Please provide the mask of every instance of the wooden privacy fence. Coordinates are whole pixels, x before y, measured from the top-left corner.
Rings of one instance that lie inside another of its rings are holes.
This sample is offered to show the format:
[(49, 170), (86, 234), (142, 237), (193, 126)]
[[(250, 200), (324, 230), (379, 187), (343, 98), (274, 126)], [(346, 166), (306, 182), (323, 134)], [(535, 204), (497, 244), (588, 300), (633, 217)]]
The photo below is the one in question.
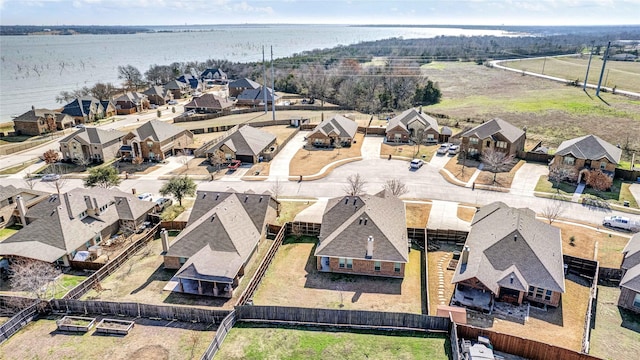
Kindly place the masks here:
[(6, 322), (0, 326), (0, 344), (4, 342), (34, 319), (40, 312), (43, 308), (41, 300), (35, 300), (32, 304), (20, 311), (11, 318)]
[(319, 236), (321, 229), (321, 223), (315, 223), (303, 222), (295, 221), (297, 222), (287, 223), (289, 233), (302, 235), (307, 236)]
[(496, 332), (467, 325), (457, 324), (457, 333), (460, 338), (469, 339), (477, 339), (478, 336), (488, 337), (495, 350), (534, 360), (556, 359), (569, 360), (599, 360), (599, 358), (564, 348), (540, 342), (511, 335)]
[(102, 280), (114, 272), (150, 240), (155, 236), (160, 225), (161, 224), (156, 224), (147, 234), (139, 239), (105, 265), (68, 292), (61, 298), (66, 299), (77, 299), (84, 295)]
[(598, 282), (602, 281), (618, 283), (621, 281), (622, 275), (622, 269), (617, 268), (613, 268), (599, 267), (598, 276)]
[(431, 229), (427, 229), (426, 232), (427, 241), (440, 241), (450, 243), (465, 243), (468, 232), (464, 231), (454, 230)]
[(173, 220), (175, 221), (161, 221), (160, 226), (160, 228), (163, 228), (167, 230), (182, 230), (186, 227), (187, 221), (177, 221)]
[(379, 330), (393, 329), (414, 331), (437, 332), (449, 332), (450, 320), (444, 317), (436, 317), (418, 314), (368, 311), (289, 307), (273, 306), (255, 306), (246, 305), (237, 306), (235, 310), (238, 321), (278, 323), (287, 323), (293, 325), (309, 325), (356, 328), (363, 328)]
[(567, 272), (586, 278), (591, 279), (591, 280), (595, 279), (598, 271), (598, 261), (592, 260), (570, 256), (571, 255), (563, 255), (563, 262), (567, 268)]
[(592, 281), (590, 291), (590, 296), (587, 310), (586, 311), (585, 321), (583, 334), (582, 349), (582, 353), (588, 353), (590, 346), (590, 334), (593, 312), (595, 310), (594, 305), (597, 300), (597, 288), (598, 284), (599, 264), (600, 263), (596, 262), (596, 268), (593, 280)]
[(222, 344), (228, 333), (235, 324), (237, 320), (235, 311), (231, 311), (222, 321), (218, 328), (214, 337), (212, 341), (201, 358), (203, 360), (211, 360), (216, 354)]
[(96, 314), (157, 319), (176, 321), (219, 324), (231, 312), (228, 310), (216, 310), (182, 306), (160, 305), (146, 304), (131, 302), (88, 301), (77, 300), (53, 299), (49, 302), (52, 311), (74, 314)]
[(270, 248), (257, 269), (243, 293), (241, 294), (236, 303), (236, 306), (241, 305), (245, 305), (252, 297), (266, 272), (267, 269), (271, 263), (277, 251), (281, 245), (286, 234), (289, 223), (287, 223), (280, 228)]

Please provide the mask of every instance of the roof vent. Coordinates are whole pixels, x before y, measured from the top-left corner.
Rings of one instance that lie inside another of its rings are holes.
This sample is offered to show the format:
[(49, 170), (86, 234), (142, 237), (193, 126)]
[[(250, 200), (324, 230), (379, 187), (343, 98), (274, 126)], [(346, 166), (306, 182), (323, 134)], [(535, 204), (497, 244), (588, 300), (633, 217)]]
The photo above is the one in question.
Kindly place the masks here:
[(348, 204), (349, 199), (348, 195), (345, 199), (345, 204)]
[(518, 237), (517, 233), (515, 236), (514, 234), (514, 241), (517, 241)]
[(246, 203), (248, 199), (248, 195), (246, 195), (244, 201)]
[(214, 214), (211, 219), (211, 221), (212, 223), (215, 219), (215, 214)]
[(219, 200), (218, 199), (220, 195), (219, 192), (217, 195), (216, 193), (216, 197), (215, 200)]
[(362, 224), (363, 220), (363, 218), (360, 218), (359, 220), (359, 224)]
[(510, 279), (510, 283), (513, 284), (514, 279), (514, 275), (512, 274), (511, 273)]
[(364, 225), (367, 225), (368, 219), (369, 218), (365, 218), (364, 221)]
[(353, 205), (356, 205), (356, 200), (358, 200), (354, 197), (353, 201)]

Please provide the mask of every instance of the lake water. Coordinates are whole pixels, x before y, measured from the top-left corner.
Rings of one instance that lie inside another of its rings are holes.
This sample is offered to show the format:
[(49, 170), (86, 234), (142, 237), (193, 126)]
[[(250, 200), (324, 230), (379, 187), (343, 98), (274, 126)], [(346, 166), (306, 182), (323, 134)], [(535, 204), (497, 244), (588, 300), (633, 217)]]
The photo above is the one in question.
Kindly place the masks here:
[(120, 35), (27, 36), (0, 36), (0, 122), (10, 121), (12, 115), (18, 115), (30, 110), (32, 105), (38, 108), (58, 108), (64, 105), (55, 102), (56, 95), (63, 90), (69, 91), (100, 82), (120, 83), (117, 77), (117, 66), (130, 64), (136, 67), (143, 73), (153, 64), (160, 65), (186, 61), (202, 61), (213, 58), (240, 62), (261, 60), (263, 44), (266, 48), (273, 44), (274, 57), (279, 58), (308, 50), (326, 48), (394, 37), (413, 38), (429, 38), (441, 35), (488, 35), (505, 36), (509, 34), (499, 30), (478, 30), (450, 28), (354, 27), (335, 25), (227, 25), (223, 26), (191, 26), (179, 28), (167, 27), (154, 27), (156, 31), (169, 30), (174, 32), (163, 32)]

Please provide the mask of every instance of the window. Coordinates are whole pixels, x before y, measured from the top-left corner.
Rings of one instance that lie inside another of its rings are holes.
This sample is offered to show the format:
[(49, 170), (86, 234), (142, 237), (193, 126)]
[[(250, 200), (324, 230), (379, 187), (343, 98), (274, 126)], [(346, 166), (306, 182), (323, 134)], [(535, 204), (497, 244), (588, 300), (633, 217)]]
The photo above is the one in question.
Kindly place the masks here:
[(353, 267), (353, 259), (346, 259), (346, 266), (348, 269), (352, 269)]
[(528, 291), (527, 296), (532, 297), (533, 297), (533, 296), (535, 289), (533, 286), (529, 286), (529, 287)]
[(550, 290), (546, 290), (545, 297), (544, 299), (547, 301), (550, 301), (551, 299), (552, 291)]
[(600, 169), (602, 170), (606, 169), (607, 163), (604, 161), (603, 160), (600, 164)]
[(399, 273), (401, 270), (401, 263), (394, 263), (394, 271)]
[(181, 257), (179, 258), (179, 262), (182, 266), (185, 262), (186, 264), (187, 258), (185, 257)]
[(381, 269), (381, 262), (379, 261), (375, 261), (374, 264), (374, 271), (380, 271)]
[(339, 258), (339, 266), (340, 268), (344, 268), (345, 266), (345, 258)]
[(503, 141), (497, 141), (496, 143), (496, 147), (499, 148), (506, 149), (507, 147), (507, 142)]
[(472, 144), (477, 144), (479, 143), (479, 139), (477, 138), (472, 138), (474, 137), (470, 138), (469, 137), (469, 142)]
[(542, 298), (542, 294), (543, 296), (544, 289), (538, 288), (536, 288), (535, 297), (538, 298)]
[(0, 223), (4, 223), (5, 221), (5, 220), (4, 216), (0, 216)]
[(634, 299), (633, 306), (639, 308), (640, 308), (640, 293), (638, 294), (636, 294)]
[(569, 165), (573, 166), (575, 163), (575, 158), (571, 156), (565, 156), (563, 159), (563, 164), (568, 165)]

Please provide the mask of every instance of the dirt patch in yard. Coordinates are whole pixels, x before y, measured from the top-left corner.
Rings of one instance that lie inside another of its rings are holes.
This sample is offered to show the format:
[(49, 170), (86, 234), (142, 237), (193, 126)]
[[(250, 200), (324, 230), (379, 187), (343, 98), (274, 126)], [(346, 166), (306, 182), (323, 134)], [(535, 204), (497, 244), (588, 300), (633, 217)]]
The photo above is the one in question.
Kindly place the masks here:
[(619, 268), (622, 261), (622, 254), (621, 252), (629, 239), (621, 236), (612, 235), (588, 228), (582, 226), (555, 222), (552, 225), (561, 229), (563, 253), (572, 256), (589, 259), (594, 259), (597, 244), (597, 259), (600, 263), (601, 267)]
[(410, 159), (417, 158), (422, 158), (425, 162), (429, 162), (435, 153), (439, 145), (421, 145), (418, 149), (417, 145), (407, 144), (396, 144), (383, 142), (381, 146), (380, 151), (380, 155), (382, 158), (386, 158), (390, 155), (400, 157), (405, 157)]
[[(519, 160), (521, 161), (516, 162), (512, 168), (508, 171), (495, 173), (493, 172), (484, 170), (480, 172), (475, 182), (478, 184), (497, 186), (509, 189), (516, 173), (519, 169), (526, 162), (523, 160)], [(495, 181), (493, 180), (495, 175)]]
[(454, 156), (447, 163), (444, 168), (450, 172), (455, 177), (462, 182), (467, 183), (475, 172), (480, 162), (468, 159), (464, 160), (458, 156)]
[(355, 143), (346, 148), (336, 149), (316, 148), (310, 145), (306, 145), (296, 153), (290, 163), (289, 170), (290, 176), (304, 176), (313, 175), (317, 173), (325, 166), (333, 162), (340, 160), (357, 157), (361, 156), (361, 148), (364, 138), (364, 134), (357, 133), (354, 139)]
[(366, 310), (395, 312), (422, 313), (422, 297), (420, 251), (412, 250), (409, 254), (409, 263), (405, 267), (405, 279), (393, 279), (355, 275), (348, 275), (317, 272), (316, 267), (316, 260), (314, 256), (316, 238), (303, 238), (305, 242), (286, 242), (280, 248), (253, 298), (255, 305), (303, 306), (301, 307)]
[(149, 359), (154, 360), (177, 359), (199, 359), (204, 352), (215, 335), (215, 327), (199, 324), (170, 321), (161, 321), (145, 319), (135, 319), (136, 323), (127, 336), (103, 336), (96, 334), (95, 330), (82, 334), (73, 334), (62, 332), (56, 330), (56, 317), (50, 317), (32, 322), (8, 340), (0, 348), (0, 359), (103, 359), (107, 357), (111, 359)]
[(457, 217), (462, 220), (469, 222), (471, 222), (478, 208), (472, 207), (459, 205), (457, 211)]
[[(447, 269), (453, 257), (453, 251), (460, 249), (454, 245), (442, 243), (438, 251), (431, 251), (427, 252), (428, 271), (429, 301), (429, 314), (436, 314), (438, 304), (449, 305), (455, 286), (451, 282), (455, 271), (455, 267), (451, 269)], [(442, 278), (439, 276), (442, 271)], [(437, 293), (442, 290), (442, 294)]]
[(431, 210), (432, 204), (428, 203), (405, 203), (406, 217), (406, 226), (409, 228), (426, 228), (429, 216)]

